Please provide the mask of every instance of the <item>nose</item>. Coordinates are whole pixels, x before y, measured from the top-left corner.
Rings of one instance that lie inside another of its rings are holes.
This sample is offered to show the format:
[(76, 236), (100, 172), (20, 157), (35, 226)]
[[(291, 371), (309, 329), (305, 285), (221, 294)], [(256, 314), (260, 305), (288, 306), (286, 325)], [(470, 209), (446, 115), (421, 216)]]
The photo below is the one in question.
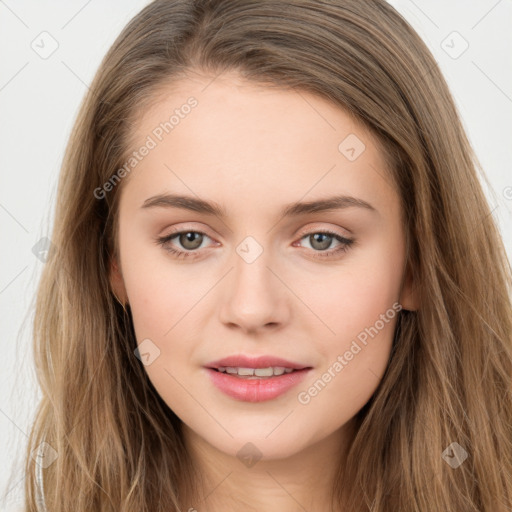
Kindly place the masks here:
[(223, 286), (219, 293), (221, 303), (219, 311), (220, 319), (222, 323), (232, 329), (240, 329), (245, 333), (256, 333), (260, 331), (277, 330), (288, 322), (290, 315), (290, 293), (283, 283), (284, 279), (274, 267), (266, 251), (263, 252), (256, 260), (249, 263), (237, 254), (232, 259), (234, 267), (226, 278)]

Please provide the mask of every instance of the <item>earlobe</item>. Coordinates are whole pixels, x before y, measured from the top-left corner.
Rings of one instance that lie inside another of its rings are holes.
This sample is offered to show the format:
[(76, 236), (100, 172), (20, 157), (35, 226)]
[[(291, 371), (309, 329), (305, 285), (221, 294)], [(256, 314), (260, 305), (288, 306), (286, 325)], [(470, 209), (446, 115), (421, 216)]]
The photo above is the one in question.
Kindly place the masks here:
[(116, 258), (112, 257), (110, 263), (109, 280), (112, 292), (120, 304), (124, 307), (128, 301), (125, 287), (124, 282), (120, 268)]

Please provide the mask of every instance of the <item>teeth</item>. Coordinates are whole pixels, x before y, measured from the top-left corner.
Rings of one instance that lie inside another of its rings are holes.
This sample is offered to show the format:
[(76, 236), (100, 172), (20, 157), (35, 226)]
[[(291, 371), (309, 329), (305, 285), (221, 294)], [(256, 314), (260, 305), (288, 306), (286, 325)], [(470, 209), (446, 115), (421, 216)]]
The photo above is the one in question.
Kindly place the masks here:
[(219, 367), (217, 371), (232, 374), (236, 374), (240, 376), (247, 376), (266, 377), (277, 376), (281, 375), (285, 373), (290, 373), (295, 370), (290, 368), (278, 367), (259, 368), (255, 369), (253, 368), (231, 367)]
[(274, 375), (274, 369), (271, 367), (267, 368), (255, 369), (254, 371), (254, 375), (262, 377), (269, 377)]

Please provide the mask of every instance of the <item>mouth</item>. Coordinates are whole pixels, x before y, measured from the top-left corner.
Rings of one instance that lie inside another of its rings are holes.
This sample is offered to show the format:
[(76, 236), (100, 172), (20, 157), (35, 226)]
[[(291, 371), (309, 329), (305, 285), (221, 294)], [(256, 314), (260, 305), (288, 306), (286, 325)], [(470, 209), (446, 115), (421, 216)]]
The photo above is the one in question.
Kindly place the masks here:
[(304, 380), (313, 367), (278, 358), (267, 356), (262, 356), (257, 358), (242, 356), (233, 356), (207, 364), (205, 368), (212, 384), (223, 393), (233, 399), (246, 402), (261, 402), (271, 400), (283, 395)]

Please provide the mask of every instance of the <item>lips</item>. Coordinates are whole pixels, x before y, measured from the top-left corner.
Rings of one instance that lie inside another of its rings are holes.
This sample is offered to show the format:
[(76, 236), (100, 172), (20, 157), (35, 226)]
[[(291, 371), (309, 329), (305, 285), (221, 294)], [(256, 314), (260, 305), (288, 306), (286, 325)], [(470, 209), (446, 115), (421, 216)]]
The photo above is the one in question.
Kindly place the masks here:
[[(236, 400), (248, 402), (262, 402), (274, 399), (286, 393), (303, 381), (312, 368), (303, 364), (268, 355), (256, 357), (240, 355), (234, 355), (206, 364), (205, 370), (213, 385), (226, 395)], [(248, 376), (250, 369), (279, 369), (287, 369), (287, 372), (268, 377)], [(231, 373), (234, 370), (244, 375), (235, 375)], [(228, 370), (229, 372), (221, 371)]]

